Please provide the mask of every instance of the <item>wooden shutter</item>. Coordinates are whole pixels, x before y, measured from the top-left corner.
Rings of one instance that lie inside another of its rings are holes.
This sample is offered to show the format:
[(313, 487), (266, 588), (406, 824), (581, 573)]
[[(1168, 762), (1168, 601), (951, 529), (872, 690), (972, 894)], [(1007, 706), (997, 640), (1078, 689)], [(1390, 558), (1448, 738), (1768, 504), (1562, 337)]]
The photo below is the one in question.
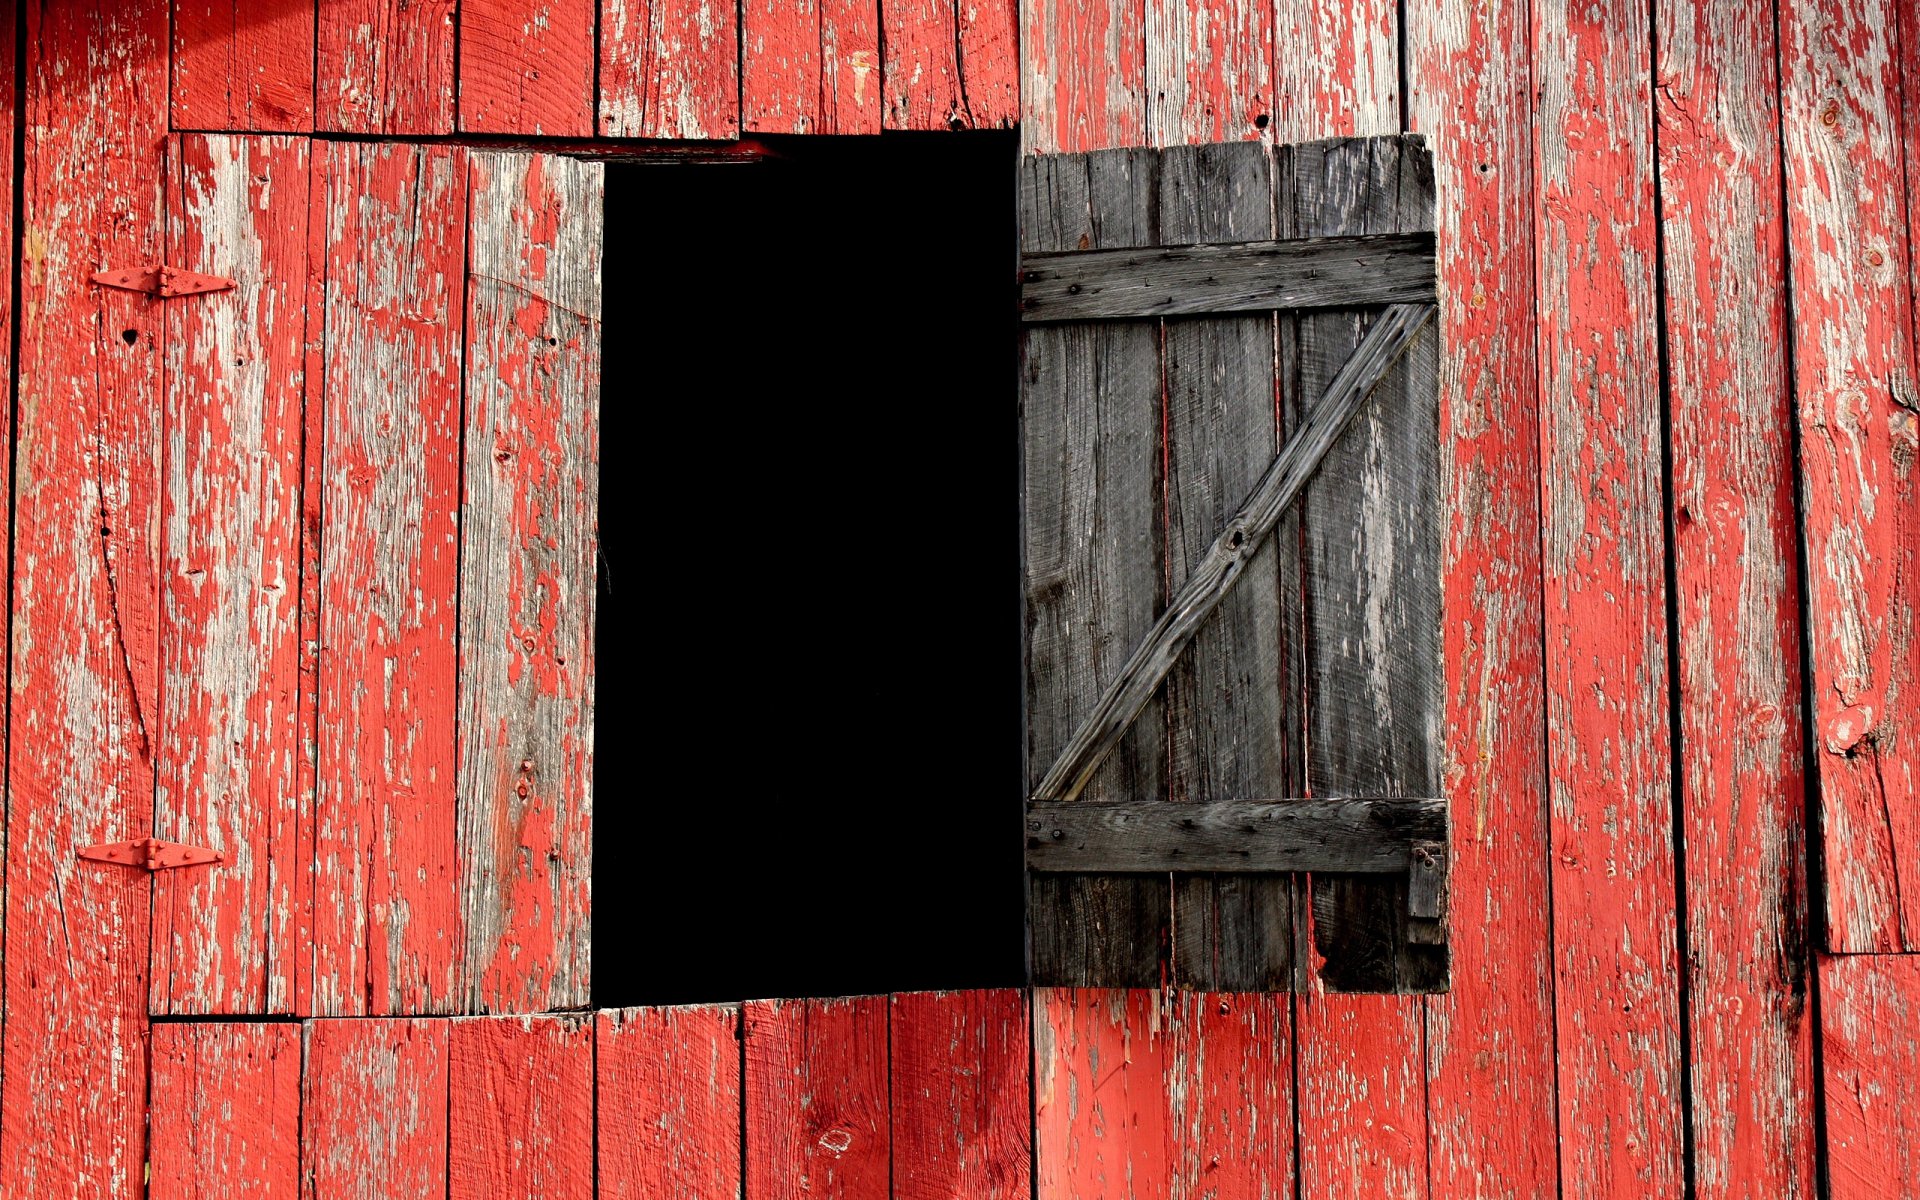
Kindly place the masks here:
[(1444, 986), (1445, 807), (1440, 794), (1440, 514), (1431, 160), (1419, 137), (1389, 137), (1267, 148), (1253, 143), (1033, 157), (1022, 163), (1024, 485), (1031, 962), (1036, 984), (1266, 990), (1303, 986), (1314, 968), (1329, 989), (1430, 991)]

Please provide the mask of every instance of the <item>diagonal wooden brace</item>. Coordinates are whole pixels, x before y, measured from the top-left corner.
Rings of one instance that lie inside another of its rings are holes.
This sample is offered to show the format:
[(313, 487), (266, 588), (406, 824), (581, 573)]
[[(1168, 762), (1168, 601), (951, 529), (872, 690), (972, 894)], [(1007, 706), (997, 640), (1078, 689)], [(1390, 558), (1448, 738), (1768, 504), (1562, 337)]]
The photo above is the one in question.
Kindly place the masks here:
[(1069, 801), (1077, 797), (1141, 711), (1208, 616), (1219, 605), (1370, 394), (1437, 310), (1433, 303), (1393, 304), (1384, 310), (1203, 558), (1076, 731), (1030, 798), (1036, 802)]

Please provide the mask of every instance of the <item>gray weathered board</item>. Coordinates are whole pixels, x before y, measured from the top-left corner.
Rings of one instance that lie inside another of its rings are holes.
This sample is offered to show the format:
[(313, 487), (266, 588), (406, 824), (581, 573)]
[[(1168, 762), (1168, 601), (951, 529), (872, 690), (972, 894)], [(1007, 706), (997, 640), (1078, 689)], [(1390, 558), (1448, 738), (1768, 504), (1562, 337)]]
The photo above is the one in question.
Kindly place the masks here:
[[(1414, 991), (1444, 988), (1445, 816), (1436, 768), (1440, 717), (1437, 339), (1431, 320), (1433, 172), (1421, 139), (1401, 136), (1265, 149), (1255, 143), (1035, 157), (1023, 163), (1022, 218), (1029, 323), (1023, 328), (1031, 967), (1036, 984), (1260, 990), (1303, 986), (1310, 960), (1333, 990)], [(1275, 246), (1338, 245), (1349, 268), (1364, 245), (1392, 278), (1376, 283), (1349, 277), (1350, 307), (1316, 283), (1308, 312), (1248, 312), (1247, 296), (1306, 296), (1297, 279), (1250, 277), (1247, 262), (1299, 263)], [(1234, 278), (1190, 278), (1194, 262), (1221, 264)], [(1375, 800), (1266, 800), (1274, 796), (1383, 797)], [(1310, 894), (1316, 956), (1303, 945)]]

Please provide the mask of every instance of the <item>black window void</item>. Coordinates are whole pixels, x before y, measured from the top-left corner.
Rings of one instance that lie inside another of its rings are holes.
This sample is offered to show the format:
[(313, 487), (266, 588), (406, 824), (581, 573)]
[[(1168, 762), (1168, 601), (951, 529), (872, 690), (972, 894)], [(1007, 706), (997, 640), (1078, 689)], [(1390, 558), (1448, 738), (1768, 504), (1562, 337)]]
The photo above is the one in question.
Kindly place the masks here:
[(1016, 144), (1006, 133), (767, 140), (771, 157), (754, 162), (610, 164), (607, 174), (596, 720), (593, 992), (598, 1007), (1020, 984), (1024, 976), (1015, 212)]

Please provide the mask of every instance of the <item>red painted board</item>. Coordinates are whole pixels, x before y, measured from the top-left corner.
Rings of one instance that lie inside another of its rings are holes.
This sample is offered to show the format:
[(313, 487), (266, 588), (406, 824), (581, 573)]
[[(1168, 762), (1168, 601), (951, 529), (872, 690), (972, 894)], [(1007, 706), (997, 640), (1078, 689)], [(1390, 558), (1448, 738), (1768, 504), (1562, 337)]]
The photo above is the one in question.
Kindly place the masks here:
[(1378, 0), (1358, 0), (1350, 4), (1334, 0), (1302, 0), (1277, 6), (1275, 22), (1274, 109), (1269, 135), (1277, 142), (1311, 140), (1334, 136), (1391, 134), (1400, 131), (1400, 36), (1396, 5)]
[(1920, 759), (1904, 729), (1920, 679), (1920, 643), (1912, 635), (1913, 581), (1920, 568), (1920, 501), (1910, 466), (1920, 439), (1911, 320), (1910, 246), (1904, 193), (1900, 63), (1895, 0), (1868, 0), (1832, 10), (1788, 4), (1779, 11), (1780, 101), (1794, 326), (1792, 357), (1798, 416), (1814, 766), (1823, 846), (1826, 944), (1834, 952), (1892, 952), (1920, 950), (1920, 889), (1911, 886), (1920, 844)]
[(308, 1023), (301, 1140), (302, 1200), (407, 1200), (448, 1195), (449, 1020), (413, 1019), (316, 1020)]
[(1450, 991), (1425, 998), (1429, 1182), (1435, 1200), (1535, 1197), (1557, 1193), (1553, 999), (1544, 744), (1539, 481), (1539, 384), (1533, 346), (1535, 280), (1527, 265), (1534, 226), (1531, 52), (1524, 6), (1505, 0), (1413, 0), (1406, 6), (1410, 125), (1429, 140), (1437, 174), (1442, 448), (1448, 456), (1442, 627), (1446, 681), (1444, 788), (1450, 803)]
[[(1157, 146), (1258, 139), (1271, 125), (1275, 95), (1275, 4), (1260, 0), (1146, 0), (1145, 53), (1149, 142)], [(1282, 5), (1278, 11), (1289, 13), (1308, 6)]]
[(602, 0), (600, 15), (599, 131), (602, 136), (699, 140), (728, 140), (738, 136), (740, 125), (738, 6), (725, 0)]
[(155, 836), (222, 853), (218, 867), (164, 872), (154, 877), (152, 1006), (154, 1013), (249, 1014), (292, 1011), (299, 916), (308, 903), (309, 863), (298, 853), (297, 826), (308, 817), (299, 782), (299, 519), (309, 263), (305, 223), (310, 169), (306, 138), (185, 134), (173, 140), (170, 152), (168, 262), (235, 280), (231, 291), (169, 304), (163, 446), (161, 684), (154, 825)]
[(1774, 19), (1772, 12), (1702, 0), (1664, 0), (1656, 5), (1657, 97), (1676, 604), (1677, 692), (1689, 952), (1693, 1174), (1696, 1197), (1812, 1197), (1815, 1193), (1813, 1023), (1803, 753), (1798, 563), (1788, 351), (1785, 232), (1782, 215)]
[(1651, 111), (1645, 73), (1650, 53), (1647, 6), (1622, 0), (1596, 4), (1549, 0), (1532, 8), (1540, 104), (1536, 150), (1544, 588), (1546, 669), (1561, 1176), (1564, 1196), (1638, 1196), (1675, 1193), (1683, 1186), (1680, 1005), (1666, 645), (1665, 517), (1659, 446), (1664, 435), (1661, 412)]
[(1426, 1067), (1422, 1012), (1416, 997), (1330, 994), (1315, 989), (1296, 998), (1300, 1141), (1299, 1156), (1302, 1195), (1338, 1200), (1378, 1197), (1414, 1198), (1429, 1195)]
[(455, 0), (316, 0), (315, 83), (315, 128), (320, 131), (375, 135), (410, 136), (452, 133), (454, 125)]
[(480, 151), (470, 157), (465, 422), (459, 618), (458, 862), (466, 944), (460, 963), (459, 1006), (463, 1011), (520, 1012), (585, 1007), (590, 1001), (592, 806), (593, 605), (595, 593), (603, 166), (553, 155)]
[(152, 744), (158, 724), (159, 482), (164, 326), (159, 300), (90, 284), (97, 269), (155, 263), (162, 253), (168, 14), (162, 0), (103, 0), (27, 7), (24, 73), (25, 170), (18, 187), (23, 222), (13, 523), (14, 574), (6, 847), (4, 1085), (0, 1089), (0, 1195), (131, 1199), (141, 1195), (145, 1160), (149, 883), (144, 871), (79, 861), (75, 851), (92, 843), (139, 838), (150, 831), (154, 782)]
[(1026, 0), (1021, 9), (1021, 126), (1023, 147), (1029, 153), (1062, 153), (1143, 145), (1147, 139), (1147, 82), (1145, 44), (1146, 0)]
[(872, 996), (836, 999), (752, 1001), (743, 1006), (745, 1046), (744, 1090), (746, 1195), (757, 1200), (888, 1200), (890, 1186), (887, 997)]
[(272, 0), (271, 4), (244, 0), (173, 0), (170, 108), (172, 127), (181, 130), (280, 132), (304, 132), (313, 128), (314, 104), (315, 38), (314, 0)]
[(179, 1022), (156, 1024), (152, 1030), (149, 1200), (295, 1200), (299, 1195), (302, 1041), (301, 1025), (289, 1023)]
[(1291, 997), (1286, 994), (1219, 994), (1091, 989), (1039, 989), (1033, 993), (1035, 1153), (1039, 1200), (1079, 1200), (1084, 1197), (1127, 1197), (1136, 1200), (1216, 1196), (1248, 1200), (1284, 1200), (1294, 1194), (1295, 1115), (1293, 1090)]
[[(594, 1026), (585, 1014), (459, 1018), (450, 1022), (448, 1057), (451, 1088), (449, 1117), (448, 1200), (592, 1200), (594, 1193)], [(628, 1121), (628, 1114), (608, 1112), (609, 1121)]]
[(742, 7), (742, 121), (744, 130), (769, 133), (869, 134), (881, 131), (884, 103), (882, 86), (878, 0), (744, 0)]
[(885, 128), (932, 130), (1011, 127), (1018, 119), (1018, 0), (882, 0), (882, 26), (884, 33)]
[(1920, 1044), (1913, 1035), (1920, 1018), (1920, 958), (1903, 956), (1848, 956), (1822, 958), (1819, 965), (1828, 1185), (1830, 1200), (1876, 1200), (1920, 1194), (1920, 1138), (1915, 1137), (1914, 1114), (1920, 1107)]
[(321, 536), (312, 1006), (317, 1015), (413, 1014), (453, 1010), (464, 945), (456, 840), (455, 719), (458, 525), (461, 453), (461, 345), (468, 162), (465, 150), (443, 145), (335, 143), (326, 146), (326, 233), (323, 515)]
[(582, 137), (594, 134), (596, 0), (462, 0), (458, 12), (459, 76), (459, 125), (463, 132), (523, 135)]
[(599, 1195), (605, 1200), (647, 1200), (667, 1196), (704, 1200), (733, 1200), (741, 1195), (741, 1019), (738, 1007), (720, 1005), (609, 1010), (597, 1014), (595, 1038), (598, 1125), (597, 1160)]
[(945, 1200), (961, 1195), (976, 1200), (1014, 1200), (1031, 1196), (1031, 1155), (1030, 1048), (1028, 1012), (1024, 991), (1010, 989), (952, 992), (900, 993), (890, 997), (890, 1116), (894, 1200)]

